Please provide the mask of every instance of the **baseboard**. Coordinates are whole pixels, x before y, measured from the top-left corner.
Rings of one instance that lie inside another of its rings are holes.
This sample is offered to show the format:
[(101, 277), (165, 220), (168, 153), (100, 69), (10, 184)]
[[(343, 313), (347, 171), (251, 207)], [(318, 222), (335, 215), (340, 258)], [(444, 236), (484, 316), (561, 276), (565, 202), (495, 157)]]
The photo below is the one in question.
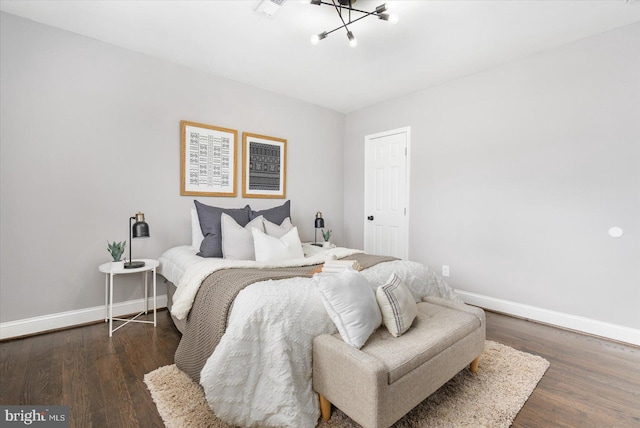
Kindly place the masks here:
[[(461, 290), (456, 290), (463, 300), (467, 303), (491, 310), (552, 325), (635, 345), (640, 347), (640, 330), (587, 318), (554, 311), (468, 292)], [(0, 340), (22, 336), (104, 320), (105, 312), (105, 306), (95, 307), (0, 323)], [(144, 303), (144, 298), (114, 304), (114, 316), (122, 316), (140, 311)], [(167, 295), (158, 295), (157, 300), (157, 308), (163, 308), (167, 306)], [(152, 298), (149, 298), (149, 306), (152, 307)]]
[[(39, 333), (52, 330), (69, 327), (104, 320), (105, 316), (105, 305), (77, 310), (58, 313), (8, 322), (0, 323), (0, 340)], [(118, 317), (129, 314), (136, 313), (144, 309), (144, 298), (133, 300), (118, 303), (114, 303), (113, 310), (113, 315)], [(167, 295), (158, 295), (156, 300), (158, 309), (163, 308), (167, 306)], [(149, 308), (153, 308), (153, 298), (148, 298), (149, 304)]]
[(544, 323), (613, 340), (630, 344), (640, 347), (640, 330), (587, 318), (549, 310), (541, 308), (504, 300), (477, 294), (460, 290), (456, 290), (464, 302), (490, 310), (504, 313), (510, 315)]

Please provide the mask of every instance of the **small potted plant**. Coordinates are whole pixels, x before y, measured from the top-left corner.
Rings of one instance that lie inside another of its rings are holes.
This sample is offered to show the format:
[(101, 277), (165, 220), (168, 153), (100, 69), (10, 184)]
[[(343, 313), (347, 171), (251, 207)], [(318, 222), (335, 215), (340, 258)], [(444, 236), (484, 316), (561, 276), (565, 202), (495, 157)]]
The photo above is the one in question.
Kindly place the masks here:
[(113, 259), (112, 264), (115, 265), (123, 265), (124, 262), (121, 259), (123, 253), (124, 253), (126, 245), (126, 241), (118, 242), (115, 241), (110, 244), (107, 240), (108, 246), (107, 248)]
[(322, 234), (324, 239), (323, 248), (330, 248), (331, 246), (330, 239), (332, 232), (332, 230), (326, 230), (322, 229)]

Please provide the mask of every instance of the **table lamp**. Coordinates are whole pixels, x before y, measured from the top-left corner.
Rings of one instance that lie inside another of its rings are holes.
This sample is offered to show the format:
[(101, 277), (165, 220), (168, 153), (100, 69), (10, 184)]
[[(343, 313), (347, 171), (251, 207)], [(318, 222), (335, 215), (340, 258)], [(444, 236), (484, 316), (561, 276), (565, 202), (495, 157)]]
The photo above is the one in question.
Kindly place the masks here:
[[(134, 217), (130, 217), (129, 222), (129, 261), (124, 263), (124, 269), (130, 269), (139, 268), (145, 266), (145, 261), (132, 261), (132, 246), (131, 244), (132, 238), (146, 238), (150, 236), (149, 231), (149, 225), (145, 222), (144, 213), (138, 212)], [(134, 219), (135, 223), (131, 224)]]
[(322, 244), (318, 244), (317, 241), (317, 230), (325, 227), (324, 223), (324, 219), (322, 218), (322, 214), (319, 210), (316, 214), (315, 221), (315, 231), (314, 242), (312, 245), (318, 246), (322, 246)]

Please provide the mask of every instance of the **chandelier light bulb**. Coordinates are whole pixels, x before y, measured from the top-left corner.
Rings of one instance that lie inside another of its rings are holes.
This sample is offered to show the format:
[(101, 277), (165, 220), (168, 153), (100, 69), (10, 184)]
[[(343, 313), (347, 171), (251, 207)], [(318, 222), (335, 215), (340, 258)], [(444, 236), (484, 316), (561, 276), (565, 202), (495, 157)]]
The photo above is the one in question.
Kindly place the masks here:
[(389, 4), (385, 3), (381, 5), (377, 7), (376, 6), (375, 12), (379, 14), (388, 11), (388, 5)]
[(321, 32), (323, 33), (316, 34), (311, 36), (310, 40), (313, 45), (315, 45), (319, 43), (319, 41), (327, 37), (327, 32)]
[(351, 31), (348, 31), (347, 34), (348, 40), (349, 38), (349, 44), (351, 47), (355, 47), (358, 45), (358, 41), (357, 40)]
[(397, 24), (399, 20), (399, 16), (396, 14), (390, 14), (389, 17), (388, 22), (392, 24)]

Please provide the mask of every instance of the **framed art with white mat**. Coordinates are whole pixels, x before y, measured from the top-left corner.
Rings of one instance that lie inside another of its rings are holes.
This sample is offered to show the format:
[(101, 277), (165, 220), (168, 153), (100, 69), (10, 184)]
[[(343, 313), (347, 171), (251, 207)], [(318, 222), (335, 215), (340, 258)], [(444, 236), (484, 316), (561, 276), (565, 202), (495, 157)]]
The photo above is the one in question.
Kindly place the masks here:
[(182, 120), (181, 125), (181, 136), (180, 165), (181, 183), (180, 194), (195, 196), (223, 196), (236, 197), (236, 156), (235, 158), (238, 131), (231, 129)]
[(242, 196), (252, 198), (286, 198), (286, 150), (287, 140), (284, 139), (249, 133), (243, 133), (243, 173)]

